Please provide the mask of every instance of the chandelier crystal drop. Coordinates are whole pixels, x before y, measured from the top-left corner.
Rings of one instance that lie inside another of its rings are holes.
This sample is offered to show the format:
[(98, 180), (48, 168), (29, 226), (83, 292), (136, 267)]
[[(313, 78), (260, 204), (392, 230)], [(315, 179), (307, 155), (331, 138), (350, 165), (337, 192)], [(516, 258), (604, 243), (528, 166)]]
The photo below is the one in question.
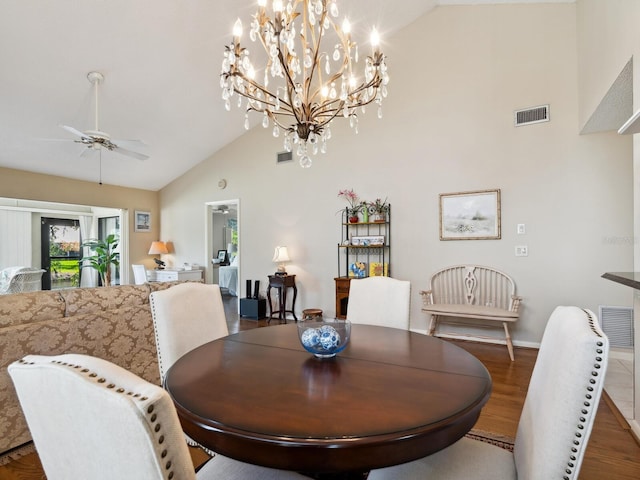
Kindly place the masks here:
[(238, 95), (237, 106), (246, 108), (244, 127), (249, 128), (248, 112), (253, 111), (262, 114), (262, 124), (264, 128), (272, 127), (274, 137), (284, 136), (284, 148), (288, 151), (295, 149), (302, 167), (309, 168), (312, 163), (311, 155), (326, 151), (326, 143), (331, 136), (329, 125), (335, 118), (349, 119), (351, 127), (357, 132), (357, 109), (376, 102), (378, 119), (382, 116), (382, 99), (386, 97), (389, 78), (384, 54), (379, 49), (379, 35), (374, 28), (371, 34), (371, 54), (365, 57), (362, 71), (356, 72), (360, 55), (358, 46), (351, 36), (351, 26), (347, 19), (339, 24), (337, 0), (258, 0), (258, 8), (250, 24), (249, 38), (263, 46), (266, 56), (262, 83), (255, 79), (260, 77), (251, 62), (249, 50), (241, 45), (243, 26), (239, 18), (234, 24), (232, 43), (225, 46), (221, 77), (222, 96), (226, 109), (230, 110), (234, 95)]

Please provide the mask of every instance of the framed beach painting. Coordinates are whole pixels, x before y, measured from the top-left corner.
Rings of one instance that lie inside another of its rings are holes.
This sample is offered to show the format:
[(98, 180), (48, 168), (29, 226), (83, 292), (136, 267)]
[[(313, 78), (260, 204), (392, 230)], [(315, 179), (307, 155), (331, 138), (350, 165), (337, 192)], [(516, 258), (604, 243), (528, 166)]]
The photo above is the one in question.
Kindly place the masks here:
[(151, 216), (150, 212), (139, 211), (135, 211), (135, 223), (134, 232), (150, 232), (151, 228)]
[(444, 194), (440, 194), (440, 240), (478, 240), (501, 239), (501, 227), (500, 212), (501, 206), (500, 189), (490, 190), (474, 191)]

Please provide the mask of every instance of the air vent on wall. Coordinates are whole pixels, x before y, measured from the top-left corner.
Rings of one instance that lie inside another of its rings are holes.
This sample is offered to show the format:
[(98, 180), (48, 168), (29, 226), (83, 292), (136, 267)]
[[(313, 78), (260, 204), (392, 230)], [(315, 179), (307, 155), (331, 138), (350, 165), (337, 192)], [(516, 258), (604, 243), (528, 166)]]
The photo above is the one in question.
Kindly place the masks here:
[(281, 163), (290, 161), (293, 159), (292, 152), (288, 152), (284, 151), (286, 152), (281, 152), (277, 153), (277, 163)]
[(632, 348), (634, 346), (633, 337), (633, 308), (629, 307), (611, 306), (599, 306), (599, 312), (600, 324), (604, 332), (608, 338), (612, 347)]
[(514, 114), (515, 126), (520, 126), (544, 122), (549, 122), (549, 105), (543, 105), (541, 106), (533, 107), (525, 109), (515, 111)]

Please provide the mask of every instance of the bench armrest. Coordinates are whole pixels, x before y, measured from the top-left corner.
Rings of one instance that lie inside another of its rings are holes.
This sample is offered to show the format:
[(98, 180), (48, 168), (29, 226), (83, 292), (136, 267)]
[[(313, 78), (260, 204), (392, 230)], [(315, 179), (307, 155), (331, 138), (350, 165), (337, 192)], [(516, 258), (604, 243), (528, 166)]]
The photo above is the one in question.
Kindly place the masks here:
[(512, 295), (511, 300), (511, 304), (510, 311), (515, 312), (517, 312), (519, 308), (522, 298), (522, 297), (514, 295)]
[(422, 297), (423, 307), (434, 304), (433, 303), (433, 298), (432, 291), (430, 290), (424, 290), (419, 292)]

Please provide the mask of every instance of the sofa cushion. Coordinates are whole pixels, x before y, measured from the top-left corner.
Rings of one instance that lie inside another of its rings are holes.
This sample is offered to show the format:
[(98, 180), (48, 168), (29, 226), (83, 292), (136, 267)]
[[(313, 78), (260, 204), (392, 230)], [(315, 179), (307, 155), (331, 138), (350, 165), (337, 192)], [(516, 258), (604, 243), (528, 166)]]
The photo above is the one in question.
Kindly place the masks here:
[(0, 295), (0, 328), (29, 323), (33, 323), (53, 319), (59, 319), (65, 316), (65, 303), (63, 298), (58, 291), (39, 291), (19, 294)]
[(65, 316), (71, 316), (89, 313), (94, 313), (111, 310), (118, 308), (124, 305), (141, 305), (148, 304), (149, 287), (145, 285), (125, 285), (123, 286), (115, 286), (107, 288), (102, 287), (69, 289), (61, 291), (66, 303), (66, 309)]

